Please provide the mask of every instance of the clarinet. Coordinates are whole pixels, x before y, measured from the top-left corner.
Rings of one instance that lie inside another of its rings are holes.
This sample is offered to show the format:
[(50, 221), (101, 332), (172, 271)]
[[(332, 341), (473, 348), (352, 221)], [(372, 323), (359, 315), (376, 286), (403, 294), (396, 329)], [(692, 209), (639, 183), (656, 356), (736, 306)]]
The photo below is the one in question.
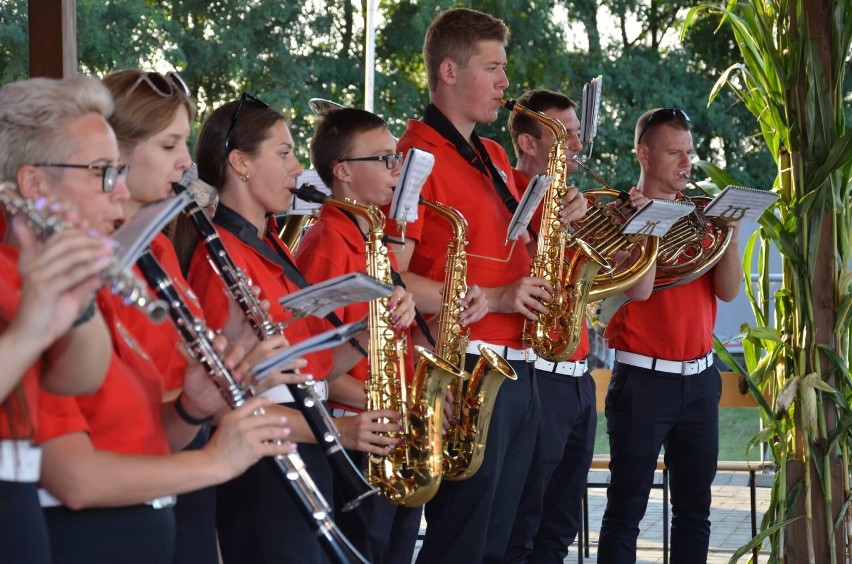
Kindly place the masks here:
[[(253, 396), (252, 388), (243, 388), (234, 378), (211, 343), (214, 335), (202, 321), (194, 317), (183, 299), (174, 287), (165, 271), (149, 251), (136, 262), (148, 282), (159, 297), (169, 304), (169, 314), (192, 358), (204, 366), (228, 405), (234, 409), (242, 405)], [(309, 475), (303, 461), (297, 451), (265, 459), (276, 467), (293, 497), (330, 559), (338, 564), (367, 563), (364, 557), (356, 550), (330, 517), (331, 508)], [(265, 411), (259, 407), (252, 415), (261, 415)]]
[[(124, 304), (133, 304), (144, 312), (152, 322), (158, 323), (164, 320), (167, 313), (167, 304), (153, 298), (141, 280), (130, 271), (123, 269), (114, 256), (110, 256), (100, 275), (102, 280), (109, 285), (111, 293), (121, 297)], [(53, 234), (71, 227), (68, 223), (53, 215), (37, 202), (22, 196), (19, 192), (16, 185), (11, 182), (0, 182), (0, 203), (10, 214), (22, 216), (40, 239), (45, 240)]]
[[(351, 510), (369, 497), (378, 493), (379, 489), (372, 486), (352, 460), (340, 442), (339, 433), (328, 410), (313, 386), (313, 381), (306, 384), (286, 384), (297, 407), (306, 420), (318, 443), (323, 450), (332, 469), (349, 501), (343, 506), (342, 511)], [(221, 240), (213, 224), (193, 198), (184, 211), (192, 220), (207, 249), (207, 258), (215, 272), (224, 282), (229, 295), (238, 305), (259, 338), (265, 340), (284, 333), (282, 325), (273, 322), (251, 289), (251, 284), (241, 269), (236, 266)], [(186, 189), (182, 184), (176, 183), (172, 185), (176, 194)]]

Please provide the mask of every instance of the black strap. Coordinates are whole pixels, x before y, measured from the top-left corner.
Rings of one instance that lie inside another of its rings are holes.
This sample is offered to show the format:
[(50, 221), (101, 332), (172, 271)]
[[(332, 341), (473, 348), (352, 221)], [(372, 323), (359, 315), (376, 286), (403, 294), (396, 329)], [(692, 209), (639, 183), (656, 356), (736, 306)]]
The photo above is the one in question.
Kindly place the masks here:
[[(266, 232), (271, 242), (272, 248), (263, 241), (257, 234), (256, 227), (236, 212), (220, 202), (213, 217), (213, 222), (231, 233), (250, 246), (259, 254), (267, 258), (282, 267), (283, 275), (301, 289), (311, 286), (292, 261), (287, 252), (282, 248), (276, 236), (267, 228)], [(333, 311), (324, 317), (336, 328), (344, 324)], [(352, 346), (366, 358), (368, 353), (353, 336), (349, 341)]]
[[(425, 319), (419, 310), (415, 306), (415, 321), (429, 343), (434, 348), (436, 344), (434, 337), (433, 337)], [(362, 231), (354, 214), (348, 210), (340, 209), (340, 211), (350, 219), (355, 225), (364, 242), (368, 242), (368, 237)], [(394, 285), (399, 286), (405, 289), (406, 286), (399, 273), (391, 267), (390, 270), (391, 278)], [(387, 239), (386, 237), (382, 239), (386, 245)]]
[(458, 153), (472, 166), (490, 178), (493, 185), (498, 195), (512, 215), (520, 204), (510, 191), (505, 181), (493, 162), (481, 139), (474, 129), (471, 136), (473, 148), (444, 114), (430, 102), (424, 110), (422, 120), (455, 146)]

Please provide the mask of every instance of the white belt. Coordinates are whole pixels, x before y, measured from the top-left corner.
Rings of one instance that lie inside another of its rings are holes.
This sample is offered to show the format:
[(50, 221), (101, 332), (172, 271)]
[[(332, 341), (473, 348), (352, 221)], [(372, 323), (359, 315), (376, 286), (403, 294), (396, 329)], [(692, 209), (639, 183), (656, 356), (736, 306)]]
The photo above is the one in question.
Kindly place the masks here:
[(615, 350), (615, 358), (617, 362), (652, 370), (684, 375), (694, 375), (702, 372), (713, 364), (713, 350), (705, 355), (696, 359), (685, 361), (674, 361), (662, 359), (658, 359), (625, 351)]
[(12, 440), (8, 439), (0, 441), (0, 480), (10, 482), (37, 482), (40, 476), (41, 448), (26, 440)]
[(587, 369), (587, 359), (576, 361), (551, 362), (539, 357), (535, 362), (536, 369), (542, 371), (575, 377), (580, 377), (584, 375)]
[[(59, 507), (64, 505), (61, 501), (44, 488), (38, 488), (38, 495), (41, 507), (47, 508), (54, 507)], [(149, 505), (155, 509), (161, 509), (176, 506), (176, 495), (168, 495), (144, 502), (145, 505)]]
[(359, 414), (358, 412), (348, 410), (340, 408), (332, 408), (332, 417), (340, 417), (355, 416)]
[[(266, 397), (279, 404), (286, 403), (293, 403), (294, 399), (286, 384), (282, 384), (269, 389), (261, 394), (264, 397)], [(312, 386), (319, 397), (321, 401), (327, 401), (328, 397), (328, 391), (327, 382), (323, 381), (316, 381), (304, 385)]]
[(475, 340), (468, 343), (466, 353), (480, 355), (479, 347), (483, 346), (493, 351), (508, 361), (519, 361), (532, 362), (539, 358), (531, 348), (527, 349), (517, 349), (506, 346), (494, 345), (481, 340)]

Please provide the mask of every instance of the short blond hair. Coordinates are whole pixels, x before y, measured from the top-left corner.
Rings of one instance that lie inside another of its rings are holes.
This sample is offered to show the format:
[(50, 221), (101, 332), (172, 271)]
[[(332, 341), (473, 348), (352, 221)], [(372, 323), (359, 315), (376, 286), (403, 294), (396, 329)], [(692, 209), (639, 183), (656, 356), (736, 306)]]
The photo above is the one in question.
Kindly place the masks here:
[(77, 76), (62, 79), (34, 78), (11, 83), (0, 88), (0, 180), (15, 180), (19, 170), (23, 165), (41, 162), (62, 162), (75, 152), (77, 141), (67, 134), (68, 123), (89, 113), (97, 113), (107, 120), (113, 109), (112, 98), (108, 89), (97, 80), (87, 77)]

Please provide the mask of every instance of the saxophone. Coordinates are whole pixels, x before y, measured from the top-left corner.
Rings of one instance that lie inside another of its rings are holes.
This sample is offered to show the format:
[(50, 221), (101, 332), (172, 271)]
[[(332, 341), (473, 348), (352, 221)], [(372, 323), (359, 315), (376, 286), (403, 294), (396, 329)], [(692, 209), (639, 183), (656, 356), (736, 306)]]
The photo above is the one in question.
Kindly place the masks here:
[[(565, 144), (567, 133), (561, 122), (542, 113), (531, 110), (511, 100), (503, 100), (502, 105), (508, 109), (525, 115), (547, 127), (554, 133), (555, 141), (549, 150), (546, 174), (554, 179), (544, 198), (541, 224), (536, 253), (532, 263), (531, 276), (545, 278), (554, 289), (553, 299), (547, 304), (548, 312), (540, 315), (537, 321), (525, 321), (523, 335), (524, 344), (533, 348), (539, 356), (553, 362), (565, 361), (575, 352), (585, 327), (586, 303), (591, 295), (597, 298), (626, 289), (635, 284), (652, 267), (657, 248), (656, 237), (650, 244), (643, 244), (644, 236), (621, 236), (618, 231), (626, 218), (610, 206), (604, 205), (597, 194), (586, 194), (591, 206), (585, 217), (574, 223), (572, 232), (566, 231), (560, 220), (561, 202), (567, 191), (567, 178)], [(637, 245), (641, 245), (642, 254), (619, 283), (614, 282), (616, 252), (632, 250)], [(575, 244), (581, 252), (565, 254), (566, 249)], [(600, 284), (601, 279), (610, 279), (608, 283)]]
[[(489, 426), (499, 388), (505, 379), (517, 380), (515, 370), (501, 357), (489, 348), (480, 346), (480, 358), (471, 373), (465, 390), (462, 379), (451, 380), (450, 388), (453, 398), (453, 414), (449, 428), (443, 438), (443, 476), (450, 481), (459, 481), (471, 477), (479, 468), (483, 460)], [(466, 281), (467, 270), (466, 245), (467, 223), (464, 217), (455, 209), (440, 203), (421, 199), (421, 203), (446, 220), (452, 226), (453, 234), (448, 246), (444, 288), (445, 297), (438, 319), (438, 331), (434, 353), (460, 371), (464, 371), (466, 350), (470, 332), (463, 329), (459, 321), (462, 310), (461, 302), (468, 289)], [(416, 370), (415, 382), (421, 371), (421, 366), (427, 364), (422, 355)]]
[[(406, 347), (405, 339), (396, 333), (390, 320), (393, 314), (389, 306), (390, 296), (371, 301), (369, 307), (369, 377), (366, 383), (366, 410), (389, 409), (401, 413), (401, 431), (388, 435), (401, 441), (388, 456), (368, 455), (367, 478), (374, 486), (379, 487), (390, 502), (408, 507), (416, 507), (429, 501), (437, 492), (442, 476), (442, 458), (443, 413), (446, 391), (451, 382), (463, 376), (455, 367), (432, 353), (419, 348), (420, 355), (428, 361), (429, 367), (418, 372), (410, 386), (406, 384), (404, 358)], [(366, 243), (366, 274), (392, 285), (391, 268), (384, 240), (385, 215), (375, 206), (327, 196), (315, 190), (310, 191), (303, 187), (292, 191), (302, 198), (326, 203), (366, 219), (369, 226)]]

